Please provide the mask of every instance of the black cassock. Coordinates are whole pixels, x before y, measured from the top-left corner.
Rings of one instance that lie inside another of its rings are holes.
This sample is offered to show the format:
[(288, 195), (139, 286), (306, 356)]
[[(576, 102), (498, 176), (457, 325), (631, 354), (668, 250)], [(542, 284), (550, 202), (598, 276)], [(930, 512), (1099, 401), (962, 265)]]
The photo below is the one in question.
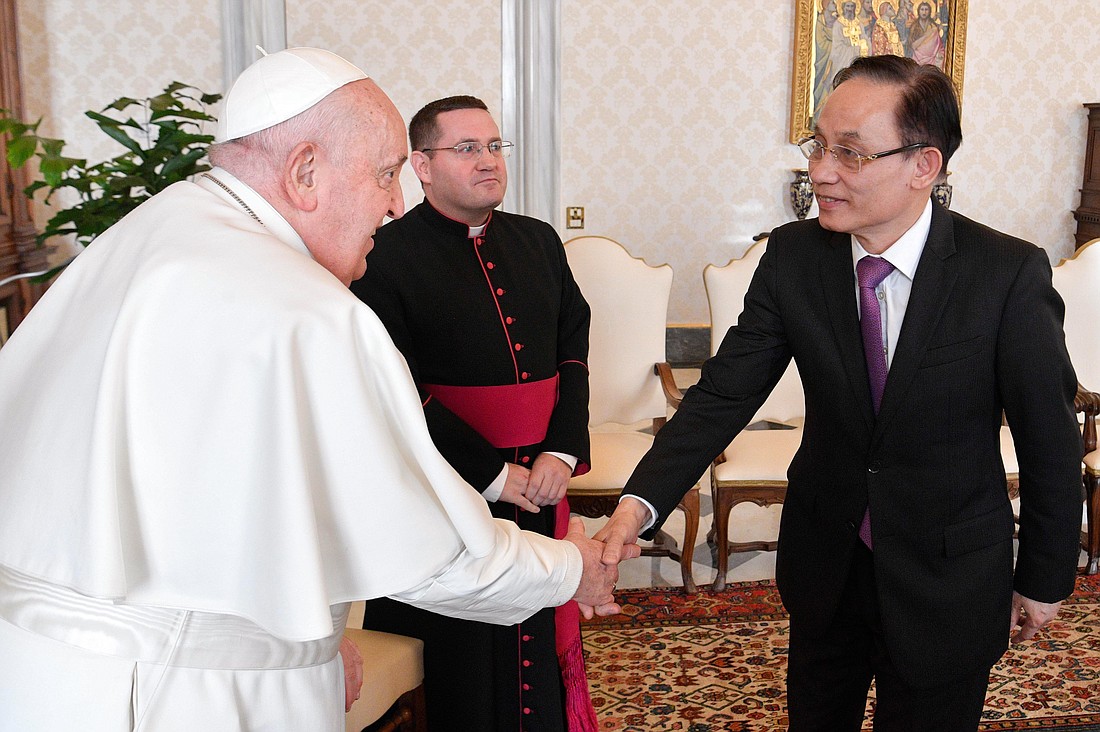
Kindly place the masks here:
[[(529, 468), (540, 452), (558, 452), (578, 457), (575, 474), (587, 472), (589, 462), (587, 353), (590, 311), (569, 270), (561, 241), (550, 225), (532, 218), (494, 211), (482, 236), (470, 239), (467, 225), (447, 218), (425, 202), (377, 232), (366, 275), (352, 285), (352, 291), (375, 310), (406, 359), (422, 396), (428, 428), (438, 449), (456, 470), (479, 491), (485, 490), (509, 461)], [(544, 609), (520, 625), (499, 626), (449, 618), (386, 599), (368, 601), (364, 627), (422, 638), (425, 642), (426, 691), (430, 731), (566, 730), (564, 688), (555, 645), (555, 610)], [(521, 528), (553, 536), (556, 510), (545, 506), (539, 514), (522, 511), (508, 502), (489, 503), (492, 515), (516, 522)]]

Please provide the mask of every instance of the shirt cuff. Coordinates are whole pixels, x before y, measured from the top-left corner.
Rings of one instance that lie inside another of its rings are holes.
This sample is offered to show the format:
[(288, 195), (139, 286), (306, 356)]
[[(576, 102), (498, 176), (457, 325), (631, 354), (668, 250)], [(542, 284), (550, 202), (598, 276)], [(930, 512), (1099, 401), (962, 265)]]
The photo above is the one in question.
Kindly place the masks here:
[(647, 509), (649, 513), (649, 518), (639, 530), (639, 534), (643, 533), (655, 525), (657, 518), (657, 512), (651, 503), (637, 495), (629, 494), (620, 496), (619, 501), (620, 502), (625, 498), (630, 497), (642, 503)]
[(508, 465), (505, 464), (500, 474), (483, 490), (481, 494), (487, 502), (495, 502), (499, 501), (504, 489), (508, 475)]
[(561, 460), (570, 467), (571, 471), (575, 469), (578, 462), (578, 458), (574, 456), (562, 453), (550, 451), (544, 453), (553, 456)]

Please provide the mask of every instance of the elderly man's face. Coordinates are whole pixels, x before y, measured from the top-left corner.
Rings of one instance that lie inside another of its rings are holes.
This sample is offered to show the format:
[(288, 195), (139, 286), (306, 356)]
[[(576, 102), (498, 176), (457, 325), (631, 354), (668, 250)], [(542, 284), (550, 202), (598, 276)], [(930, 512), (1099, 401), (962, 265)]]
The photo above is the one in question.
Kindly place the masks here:
[(854, 2), (845, 2), (842, 7), (843, 14), (846, 19), (851, 19), (855, 17), (856, 7)]
[[(413, 166), (425, 189), (426, 196), (431, 205), (450, 218), (474, 227), (483, 224), (493, 209), (503, 201), (507, 185), (507, 171), (504, 158), (494, 156), (486, 146), (475, 159), (466, 159), (449, 149), (436, 150), (429, 154), (415, 152)], [(438, 136), (432, 148), (450, 148), (462, 142), (473, 142), (483, 146), (501, 139), (499, 129), (489, 113), (481, 109), (461, 109), (440, 113), (436, 119)]]
[[(826, 153), (823, 160), (810, 164), (809, 171), (819, 206), (821, 225), (828, 230), (853, 234), (869, 252), (879, 253), (892, 244), (916, 219), (928, 199), (928, 193), (911, 185), (917, 165), (917, 155), (897, 154), (872, 161), (866, 161), (858, 173), (841, 167), (830, 153)], [(898, 86), (875, 83), (858, 77), (841, 84), (828, 96), (816, 125), (816, 137), (827, 146), (840, 145), (866, 155), (894, 149), (903, 145), (894, 114), (901, 94)]]
[(337, 165), (329, 152), (323, 189), (319, 196), (314, 229), (309, 237), (303, 236), (314, 258), (347, 286), (365, 273), (367, 255), (373, 247), (373, 235), (386, 217), (398, 218), (404, 214), (404, 200), (398, 176), (408, 154), (404, 124), (397, 110), (385, 94), (370, 79), (355, 83), (354, 96), (349, 111), (359, 121), (349, 138), (329, 143), (342, 146), (342, 165)]

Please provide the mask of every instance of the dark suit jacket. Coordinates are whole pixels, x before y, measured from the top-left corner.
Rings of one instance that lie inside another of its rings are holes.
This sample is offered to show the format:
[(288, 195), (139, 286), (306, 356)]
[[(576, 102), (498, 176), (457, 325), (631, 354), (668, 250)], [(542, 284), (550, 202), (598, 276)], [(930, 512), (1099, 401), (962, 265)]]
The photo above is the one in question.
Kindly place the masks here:
[[(1007, 647), (1012, 589), (1038, 601), (1058, 601), (1072, 593), (1079, 543), (1082, 442), (1072, 406), (1076, 383), (1062, 334), (1063, 303), (1052, 287), (1049, 262), (1042, 249), (992, 230), (934, 204), (931, 228), (917, 271), (877, 419), (873, 411), (861, 341), (849, 235), (826, 231), (813, 219), (774, 230), (746, 297), (743, 313), (642, 462), (623, 491), (649, 500), (658, 509), (660, 525), (686, 490), (750, 419), (794, 357), (806, 396), (805, 438), (790, 466), (777, 555), (777, 583), (787, 610), (812, 634), (823, 630), (837, 608), (865, 507), (870, 506), (876, 576), (886, 641), (893, 660), (913, 684), (937, 682), (993, 664)], [(1018, 560), (1013, 569), (1013, 521), (997, 439), (1003, 411), (1013, 432), (1020, 466), (1021, 505)]]

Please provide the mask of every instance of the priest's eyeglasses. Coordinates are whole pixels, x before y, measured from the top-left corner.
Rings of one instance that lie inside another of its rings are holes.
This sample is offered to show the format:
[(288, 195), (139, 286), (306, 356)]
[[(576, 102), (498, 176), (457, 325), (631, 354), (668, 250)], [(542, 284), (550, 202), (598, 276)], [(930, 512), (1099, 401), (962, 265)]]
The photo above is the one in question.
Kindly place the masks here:
[(843, 146), (827, 146), (815, 138), (811, 137), (800, 140), (797, 145), (807, 160), (812, 163), (819, 163), (824, 159), (825, 151), (829, 152), (841, 167), (850, 172), (857, 173), (861, 171), (863, 163), (900, 153), (932, 146), (928, 143), (916, 143), (885, 151), (869, 154), (863, 154)]
[(480, 159), (483, 150), (488, 150), (491, 155), (498, 158), (508, 158), (515, 144), (507, 141), (494, 141), (486, 144), (470, 141), (465, 141), (450, 147), (426, 148), (420, 152), (445, 151), (452, 151), (460, 158), (464, 160), (475, 160)]

